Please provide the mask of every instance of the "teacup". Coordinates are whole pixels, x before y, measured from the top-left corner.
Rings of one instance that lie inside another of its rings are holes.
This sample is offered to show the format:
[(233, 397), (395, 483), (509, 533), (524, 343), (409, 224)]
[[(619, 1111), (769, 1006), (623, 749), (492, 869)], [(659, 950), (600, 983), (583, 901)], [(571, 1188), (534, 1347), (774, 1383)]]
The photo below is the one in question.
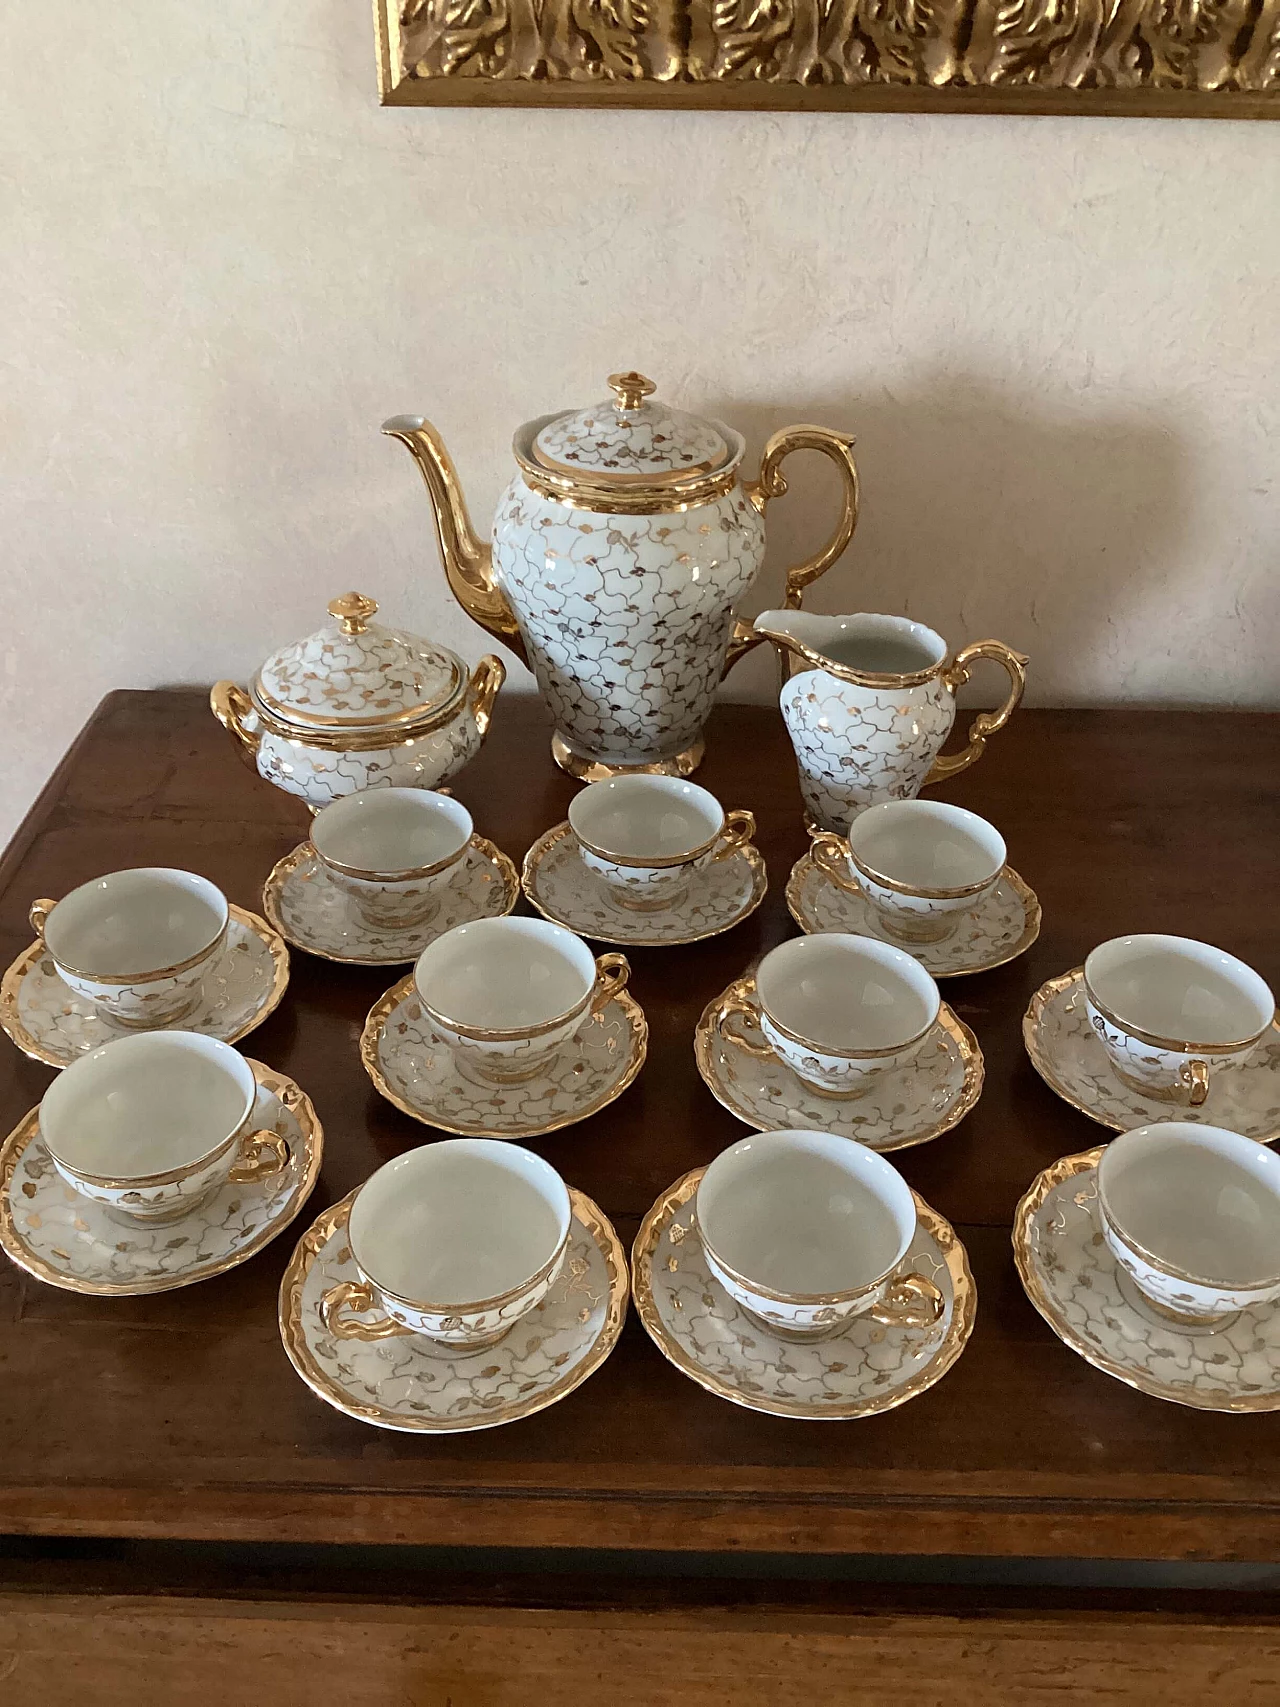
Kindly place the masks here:
[(30, 906), (30, 923), (47, 950), (64, 982), (121, 1025), (142, 1027), (162, 1026), (186, 1017), (199, 1003), (205, 977), (224, 948), (229, 916), (227, 899), (209, 880), (191, 873), (167, 868), (138, 868), (118, 871), (83, 884), (58, 901), (40, 898)]
[(1212, 1077), (1225, 1067), (1243, 1061), (1275, 1019), (1275, 999), (1265, 981), (1241, 960), (1206, 944), (1172, 935), (1136, 935), (1109, 940), (1094, 949), (1085, 960), (1084, 982), (1089, 1020), (1105, 1049), (1116, 1077), (1143, 1095), (1162, 1101), (1201, 1106), (1207, 1097)]
[(585, 866), (601, 882), (607, 897), (618, 905), (637, 911), (661, 910), (681, 900), (693, 873), (702, 866), (726, 858), (751, 840), (756, 828), (752, 812), (738, 809), (726, 813), (708, 790), (671, 776), (630, 775), (597, 782), (583, 789), (570, 804), (568, 819)]
[[(494, 1344), (546, 1297), (564, 1264), (573, 1212), (567, 1187), (551, 1165), (518, 1145), (489, 1139), (457, 1139), (437, 1142), (409, 1151), (381, 1167), (359, 1188), (348, 1215), (348, 1243), (361, 1280), (336, 1284), (321, 1299), (322, 1320), (335, 1338), (371, 1341), (410, 1334), (424, 1335), (449, 1346), (474, 1349)], [(371, 1322), (357, 1319), (375, 1309), (383, 1313)]]
[(1264, 1145), (1220, 1127), (1172, 1120), (1142, 1127), (1117, 1136), (1103, 1153), (1096, 1174), (1099, 1220), (1108, 1248), (1143, 1297), (1157, 1312), (1192, 1327), (1211, 1327), (1239, 1311), (1280, 1298), (1280, 1158)]
[(840, 1331), (852, 1318), (866, 1313), (885, 1326), (926, 1328), (940, 1319), (946, 1303), (936, 1283), (918, 1272), (899, 1272), (918, 1230), (915, 1197), (898, 1171), (880, 1155), (847, 1138), (812, 1130), (780, 1130), (746, 1136), (721, 1153), (706, 1169), (696, 1191), (694, 1216), (709, 1269), (735, 1303), (774, 1332), (801, 1338), (818, 1338)]
[(73, 1061), (47, 1089), (39, 1109), (39, 1132), (59, 1174), (78, 1194), (137, 1220), (162, 1221), (185, 1215), (222, 1184), (254, 1182), (279, 1172), (290, 1163), (288, 1142), (274, 1131), (251, 1130), (257, 1087), (250, 1063), (226, 1043), (194, 1032), (160, 1031), (115, 1040)]
[(595, 957), (580, 936), (547, 921), (521, 917), (502, 917), (469, 922), (444, 933), (425, 949), (415, 965), (414, 982), (419, 1001), (433, 1028), (450, 1048), (460, 1071), (492, 1083), (518, 1083), (539, 1075), (569, 1041), (623, 989), (630, 975), (626, 957), (614, 952)]
[(964, 809), (942, 803), (915, 799), (871, 805), (853, 820), (846, 839), (826, 831), (814, 838), (812, 860), (844, 891), (864, 895), (882, 931), (905, 943), (943, 942), (994, 889), (1004, 871), (1006, 851), (1004, 840), (989, 822)]
[(441, 895), (469, 847), (474, 825), (468, 811), (450, 796), (425, 789), (387, 787), (370, 789), (341, 797), (318, 812), (311, 826), (311, 844), (332, 883), (351, 897), (362, 919), (377, 929), (400, 930), (422, 923), (438, 909)]
[[(909, 954), (887, 943), (850, 934), (826, 933), (788, 940), (765, 956), (755, 972), (756, 1003), (731, 992), (720, 1005), (721, 1034), (731, 1043), (759, 1057), (777, 1056), (812, 1088), (826, 1094), (849, 1097), (869, 1091), (875, 1074), (906, 1064), (919, 1050), (937, 1021), (941, 999), (934, 979)], [(740, 1016), (748, 1028), (745, 1035), (722, 1024), (732, 1014)]]

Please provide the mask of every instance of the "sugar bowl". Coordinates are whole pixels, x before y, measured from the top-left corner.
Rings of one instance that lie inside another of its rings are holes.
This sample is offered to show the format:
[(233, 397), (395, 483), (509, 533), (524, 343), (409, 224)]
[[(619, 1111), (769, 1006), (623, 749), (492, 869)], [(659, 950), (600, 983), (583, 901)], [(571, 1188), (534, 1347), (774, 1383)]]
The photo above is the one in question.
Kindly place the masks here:
[(505, 678), (505, 665), (494, 655), (485, 656), (470, 675), (461, 657), (434, 642), (371, 622), (378, 607), (373, 599), (352, 591), (332, 600), (327, 608), (335, 622), (271, 655), (246, 690), (227, 680), (214, 685), (210, 703), (215, 716), (243, 745), (262, 777), (318, 809), (347, 794), (380, 785), (432, 788), (456, 773), (478, 752), (488, 729), (494, 700)]

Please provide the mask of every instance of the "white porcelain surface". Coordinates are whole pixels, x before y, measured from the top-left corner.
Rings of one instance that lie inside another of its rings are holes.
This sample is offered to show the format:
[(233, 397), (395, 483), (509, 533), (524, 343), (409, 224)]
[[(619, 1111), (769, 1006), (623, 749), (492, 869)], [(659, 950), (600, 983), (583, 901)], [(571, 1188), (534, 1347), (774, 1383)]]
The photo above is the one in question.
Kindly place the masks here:
[(286, 1167), (254, 1181), (222, 1184), (178, 1219), (154, 1225), (138, 1219), (126, 1228), (112, 1208), (89, 1200), (62, 1179), (40, 1136), (35, 1110), (10, 1135), (0, 1154), (0, 1241), (13, 1260), (45, 1283), (72, 1291), (103, 1296), (149, 1294), (190, 1285), (224, 1272), (251, 1257), (293, 1221), (315, 1186), (323, 1154), (323, 1133), (310, 1102), (293, 1081), (256, 1062), (248, 1062), (258, 1084), (249, 1126), (282, 1137), (289, 1159)]
[[(1090, 1022), (1081, 968), (1047, 981), (1033, 997), (1023, 1021), (1023, 1038), (1033, 1065), (1053, 1090), (1074, 1106), (1101, 1123), (1119, 1131), (1172, 1118), (1175, 1111), (1167, 1100), (1147, 1095), (1116, 1077), (1101, 1039)], [(1280, 1137), (1280, 1023), (1275, 1022), (1245, 1058), (1213, 1074), (1205, 1104), (1176, 1108), (1177, 1119), (1220, 1126), (1268, 1144)]]
[(617, 905), (649, 910), (671, 907), (687, 892), (693, 872), (731, 853), (734, 837), (725, 838), (725, 811), (713, 795), (699, 786), (675, 777), (636, 775), (600, 781), (583, 789), (569, 805), (569, 819), (584, 866)]
[(884, 1153), (930, 1141), (953, 1129), (975, 1105), (983, 1087), (983, 1055), (971, 1030), (943, 1002), (938, 1021), (919, 1050), (901, 1065), (887, 1068), (873, 1078), (862, 1097), (833, 1097), (807, 1083), (773, 1052), (760, 1056), (743, 1050), (732, 1041), (732, 1030), (739, 1022), (725, 1017), (722, 1004), (727, 995), (752, 996), (749, 980), (739, 980), (706, 1006), (695, 1033), (695, 1055), (700, 1073), (711, 1092), (733, 1115), (760, 1130), (801, 1127), (830, 1131)]
[[(84, 884), (60, 900), (47, 915), (40, 934), (65, 984), (113, 1020), (132, 1025), (162, 1025), (184, 1017), (199, 1001), (204, 979), (222, 948), (228, 921), (228, 903), (214, 884), (195, 874), (167, 868), (139, 868), (115, 872)], [(156, 976), (168, 968), (180, 968), (167, 976)]]
[(876, 1072), (904, 1065), (923, 1042), (939, 1013), (940, 997), (932, 977), (901, 949), (866, 938), (839, 933), (792, 939), (766, 954), (755, 973), (760, 1029), (769, 1046), (801, 1078), (823, 1090), (848, 1094), (865, 1091)]
[(408, 927), (384, 928), (368, 923), (351, 896), (333, 882), (310, 844), (301, 844), (277, 863), (263, 888), (264, 911), (289, 942), (311, 953), (346, 964), (393, 965), (415, 961), (429, 943), (452, 928), (472, 920), (509, 913), (519, 899), (519, 880), (512, 862), (486, 839), (474, 835), (460, 859), (451, 865), (435, 906), (426, 920)]
[(1208, 1320), (1280, 1298), (1280, 1157), (1249, 1138), (1209, 1125), (1169, 1121), (1120, 1134), (1105, 1151), (1097, 1170), (1100, 1223), (1113, 1256), (1149, 1301), (1177, 1315)]
[(670, 407), (657, 400), (641, 400), (626, 409), (613, 396), (586, 409), (556, 416), (535, 435), (533, 442), (536, 459), (545, 467), (571, 472), (589, 472), (610, 479), (717, 468), (732, 454), (725, 434), (716, 423)]
[[(1042, 913), (1037, 897), (1017, 873), (1008, 867), (983, 901), (962, 916), (955, 930), (940, 941), (902, 944), (935, 978), (960, 976), (994, 968), (1025, 952), (1039, 934)], [(794, 920), (807, 933), (845, 932), (888, 940), (879, 917), (860, 890), (852, 892), (839, 886), (813, 859), (811, 849), (794, 865), (787, 884), (787, 903)]]
[(465, 807), (452, 798), (424, 789), (382, 788), (347, 796), (320, 810), (312, 826), (311, 842), (332, 883), (351, 897), (365, 922), (376, 929), (397, 930), (423, 923), (434, 915), (472, 836), (473, 822)]
[(914, 800), (884, 802), (868, 808), (853, 819), (847, 838), (847, 879), (856, 883), (872, 907), (885, 934), (908, 943), (945, 940), (992, 893), (1003, 871), (1007, 851), (1001, 835), (980, 816), (942, 802)]
[(1089, 1018), (1118, 1077), (1146, 1096), (1189, 1105), (1203, 1103), (1205, 1089), (1215, 1075), (1244, 1061), (1275, 1017), (1275, 999), (1265, 982), (1246, 964), (1220, 950), (1191, 939), (1165, 935), (1140, 935), (1114, 939), (1095, 948), (1085, 961), (1084, 978)]
[[(61, 977), (51, 957), (38, 942), (15, 961), (4, 976), (0, 1013), (6, 1031), (25, 1053), (59, 1068), (112, 1039), (136, 1035), (136, 1027), (125, 1027), (104, 1014), (97, 1004), (72, 989)], [(225, 942), (204, 979), (198, 1003), (182, 1020), (182, 1027), (234, 1043), (264, 1021), (280, 1002), (288, 978), (288, 951), (280, 937), (258, 915), (232, 905)]]
[[(354, 623), (333, 620), (308, 637), (281, 647), (266, 660), (253, 683), (253, 693), (271, 709), (300, 722), (306, 720), (332, 727), (368, 728), (390, 718), (430, 713), (454, 698), (466, 669), (455, 653), (428, 640), (362, 617)], [(378, 607), (370, 600), (364, 607), (371, 615)]]
[[(443, 1140), (403, 1154), (376, 1171), (357, 1192), (349, 1213), (348, 1228), (355, 1265), (372, 1290), (372, 1302), (400, 1327), (455, 1347), (494, 1340), (545, 1299), (559, 1273), (571, 1220), (571, 1206), (566, 1185), (549, 1163), (516, 1145), (476, 1137)], [(342, 1336), (342, 1317), (334, 1317), (329, 1325)]]
[(602, 974), (588, 945), (572, 933), (545, 920), (512, 917), (482, 920), (457, 927), (426, 947), (415, 966), (414, 980), (417, 993), (438, 1035), (456, 1052), (460, 1068), (489, 1078), (510, 1080), (537, 1073), (573, 1038), (586, 1020)]
[(242, 1161), (241, 1143), (248, 1138), (256, 1093), (254, 1074), (246, 1060), (228, 1045), (199, 1033), (160, 1031), (114, 1041), (74, 1061), (49, 1087), (40, 1105), (40, 1135), (59, 1173), (72, 1188), (94, 1202), (140, 1218), (165, 1216), (201, 1201)]
[(767, 891), (767, 871), (758, 850), (748, 844), (736, 849), (725, 858), (698, 863), (683, 891), (666, 907), (641, 910), (619, 907), (585, 866), (568, 822), (543, 834), (526, 855), (522, 878), (524, 890), (532, 904), (547, 917), (589, 939), (618, 946), (673, 946), (702, 940), (729, 930), (757, 908)]
[(284, 791), (298, 797), (317, 810), (350, 793), (383, 786), (435, 788), (459, 772), (478, 752), (484, 740), (468, 699), (462, 702), (453, 720), (424, 734), (389, 742), (380, 747), (337, 750), (261, 728), (250, 717), (248, 726), (260, 732), (255, 761), (260, 775)]
[(740, 1307), (774, 1327), (797, 1333), (825, 1333), (860, 1313), (886, 1305), (889, 1277), (895, 1273), (915, 1237), (916, 1217), (913, 1195), (896, 1168), (872, 1151), (829, 1132), (785, 1129), (747, 1136), (720, 1153), (706, 1169), (696, 1191), (695, 1214), (708, 1269)]

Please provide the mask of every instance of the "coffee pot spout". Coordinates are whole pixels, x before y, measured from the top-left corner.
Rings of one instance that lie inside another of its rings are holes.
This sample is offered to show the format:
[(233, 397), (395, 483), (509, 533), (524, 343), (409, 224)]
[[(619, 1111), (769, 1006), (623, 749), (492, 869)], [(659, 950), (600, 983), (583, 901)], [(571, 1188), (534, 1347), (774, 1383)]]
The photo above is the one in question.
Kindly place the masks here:
[(491, 546), (478, 537), (472, 525), (457, 471), (440, 435), (431, 423), (421, 416), (405, 415), (392, 418), (383, 423), (382, 432), (406, 445), (418, 466), (429, 494), (441, 557), (450, 588), (468, 615), (524, 661), (528, 661), (515, 616), (493, 573)]

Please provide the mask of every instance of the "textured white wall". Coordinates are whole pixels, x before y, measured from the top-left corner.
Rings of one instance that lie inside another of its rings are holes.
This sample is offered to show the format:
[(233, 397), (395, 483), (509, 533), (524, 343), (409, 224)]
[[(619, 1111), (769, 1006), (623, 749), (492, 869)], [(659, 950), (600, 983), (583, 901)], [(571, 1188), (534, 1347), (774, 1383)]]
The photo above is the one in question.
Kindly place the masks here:
[[(805, 417), (856, 431), (866, 507), (855, 545), (810, 601), (818, 608), (908, 610), (958, 642), (993, 633), (1030, 651), (1036, 700), (1276, 703), (1280, 124), (377, 109), (369, 8), (361, 0), (189, 3), (0, 0), (0, 546), (7, 615), (0, 639), (0, 833), (8, 831), (98, 698), (110, 688), (244, 678), (270, 648), (319, 624), (327, 598), (352, 585), (378, 596), (388, 619), (438, 635), (475, 659), (485, 640), (450, 604), (430, 546), (425, 495), (406, 453), (376, 432), (385, 414), (422, 409), (446, 431), (482, 522), (507, 475), (510, 430), (527, 416), (596, 399), (611, 369), (639, 365), (674, 403), (723, 415), (759, 446), (774, 427)], [(782, 563), (821, 536), (833, 491), (819, 466), (771, 514), (771, 568), (756, 602), (772, 602)], [(735, 691), (764, 691), (768, 672), (754, 659)]]

